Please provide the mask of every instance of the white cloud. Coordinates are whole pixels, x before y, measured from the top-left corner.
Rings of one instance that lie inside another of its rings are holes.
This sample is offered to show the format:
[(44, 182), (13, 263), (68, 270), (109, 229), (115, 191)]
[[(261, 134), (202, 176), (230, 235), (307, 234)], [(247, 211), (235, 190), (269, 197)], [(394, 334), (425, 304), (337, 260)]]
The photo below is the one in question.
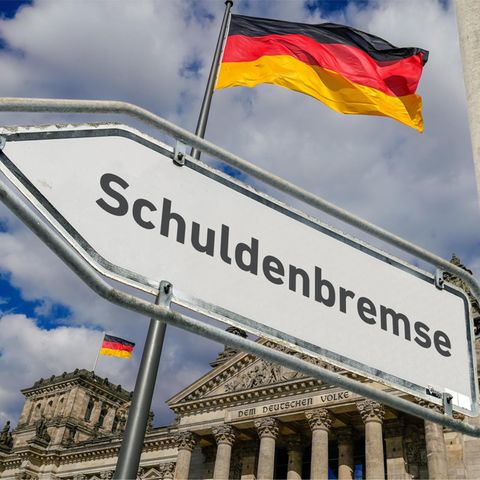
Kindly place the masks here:
[[(23, 404), (23, 397), (19, 390), (32, 386), (36, 380), (60, 374), (64, 371), (70, 372), (77, 368), (92, 370), (102, 339), (102, 332), (85, 327), (61, 326), (46, 330), (37, 324), (35, 320), (19, 314), (0, 315), (0, 423), (10, 420), (15, 424)], [(157, 423), (164, 424), (172, 419), (172, 415), (164, 403), (166, 399), (179, 391), (208, 370), (208, 362), (214, 359), (217, 351), (222, 350), (211, 342), (199, 341), (197, 336), (169, 327), (167, 331), (156, 388), (153, 408), (157, 415)], [(100, 356), (95, 370), (98, 375), (109, 378), (113, 383), (120, 383), (129, 390), (133, 390), (148, 322), (143, 322), (142, 327), (112, 331), (127, 339), (136, 341), (136, 346), (131, 360)]]
[[(98, 332), (83, 328), (72, 328), (62, 327), (49, 331), (39, 328), (33, 320), (21, 315), (3, 315), (0, 319), (0, 422), (11, 419), (14, 424), (23, 400), (19, 389), (32, 386), (35, 381), (42, 377), (46, 378), (54, 374), (62, 373), (59, 369), (70, 371), (76, 368), (92, 368), (89, 364), (98, 343)], [(59, 358), (62, 362), (59, 368)]]

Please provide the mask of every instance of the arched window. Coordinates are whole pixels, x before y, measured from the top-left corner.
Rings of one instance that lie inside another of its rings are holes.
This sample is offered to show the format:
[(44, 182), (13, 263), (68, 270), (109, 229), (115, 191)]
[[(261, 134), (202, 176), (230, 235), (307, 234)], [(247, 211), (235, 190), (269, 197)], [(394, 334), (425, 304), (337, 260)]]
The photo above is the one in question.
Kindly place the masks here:
[(94, 401), (91, 397), (90, 399), (87, 406), (84, 418), (86, 420), (84, 421), (89, 421), (91, 417), (92, 412), (94, 407)]
[(119, 417), (116, 415), (114, 418), (112, 426), (112, 431), (113, 433), (117, 432), (119, 421)]
[(49, 416), (53, 416), (53, 400), (49, 400), (47, 404), (46, 410), (45, 414)]
[(108, 412), (108, 408), (106, 407), (102, 407), (99, 418), (98, 423), (100, 427), (103, 426), (104, 421), (106, 416)]

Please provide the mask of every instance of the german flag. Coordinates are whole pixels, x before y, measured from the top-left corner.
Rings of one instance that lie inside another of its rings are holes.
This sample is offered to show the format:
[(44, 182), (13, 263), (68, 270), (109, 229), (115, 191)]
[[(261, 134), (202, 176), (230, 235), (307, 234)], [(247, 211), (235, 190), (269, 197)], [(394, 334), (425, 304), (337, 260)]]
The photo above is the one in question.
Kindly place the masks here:
[(378, 37), (346, 26), (330, 23), (313, 25), (237, 15), (232, 15), (216, 89), (238, 86), (252, 87), (261, 83), (274, 84), (312, 96), (340, 113), (388, 116), (419, 131), (423, 132), (423, 121), (421, 112), (422, 102), (421, 97), (415, 94), (422, 70), (428, 58), (428, 51), (418, 48), (398, 48)]
[(114, 356), (126, 358), (130, 359), (135, 343), (125, 340), (121, 338), (110, 335), (105, 334), (101, 347), (100, 352), (101, 355)]

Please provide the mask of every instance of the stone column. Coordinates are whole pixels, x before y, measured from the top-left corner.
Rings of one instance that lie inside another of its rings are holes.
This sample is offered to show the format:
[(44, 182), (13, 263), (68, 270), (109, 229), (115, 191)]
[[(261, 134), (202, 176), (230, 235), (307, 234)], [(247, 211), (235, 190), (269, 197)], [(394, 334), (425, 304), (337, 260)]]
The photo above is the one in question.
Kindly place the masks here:
[(62, 394), (58, 400), (55, 411), (54, 415), (57, 416), (63, 416), (63, 414), (65, 407), (67, 397)]
[(480, 15), (480, 3), (476, 0), (456, 0), (455, 5), (459, 37), (462, 57), (464, 80), (465, 83), (473, 151), (473, 158), (475, 166), (478, 193), (480, 194), (480, 59), (480, 29), (478, 20)]
[(196, 435), (192, 432), (188, 431), (180, 432), (176, 435), (176, 442), (178, 450), (175, 472), (174, 480), (188, 480), (192, 450), (194, 449), (197, 439)]
[(301, 480), (302, 470), (303, 449), (304, 441), (299, 435), (295, 435), (290, 437), (287, 441), (288, 459), (288, 465), (287, 480)]
[[(77, 405), (76, 398), (77, 394), (80, 390), (78, 386), (74, 386), (65, 396), (65, 405), (64, 409), (63, 416), (71, 416), (75, 418), (80, 418), (77, 410), (74, 411), (74, 406)], [(82, 390), (83, 394), (86, 391)]]
[(353, 432), (350, 426), (340, 429), (335, 431), (338, 444), (338, 480), (352, 480), (353, 478), (354, 461), (353, 456)]
[(174, 462), (169, 462), (167, 463), (161, 463), (159, 466), (160, 478), (163, 480), (174, 480), (175, 464)]
[(91, 425), (96, 425), (99, 419), (103, 403), (101, 400), (95, 400), (94, 402), (94, 406), (91, 414), (90, 421)]
[[(480, 465), (478, 453), (480, 450), (480, 438), (468, 436), (463, 436), (463, 444), (464, 460), (466, 472), (466, 478), (480, 478)], [(476, 427), (480, 427), (480, 417), (475, 417), (471, 418), (467, 418), (466, 423)], [(480, 358), (480, 356), (477, 352), (477, 363)], [(480, 371), (480, 368), (477, 367), (477, 371)]]
[(229, 477), (232, 446), (235, 440), (235, 431), (232, 426), (225, 424), (213, 428), (212, 430), (217, 444), (217, 450), (215, 460), (213, 479), (216, 480), (227, 480)]
[(109, 406), (108, 411), (105, 417), (103, 424), (103, 430), (107, 432), (111, 432), (112, 430), (113, 425), (116, 412), (114, 407)]
[(321, 408), (309, 411), (305, 414), (312, 431), (311, 471), (310, 478), (319, 480), (324, 479), (328, 479), (328, 435), (332, 421), (332, 417), (327, 409)]
[(385, 412), (382, 404), (371, 400), (366, 400), (357, 403), (357, 407), (365, 425), (365, 452), (366, 474), (367, 480), (372, 479), (378, 480), (385, 478), (384, 458), (384, 454), (382, 430), (382, 425)]
[(390, 480), (404, 480), (412, 478), (407, 471), (407, 465), (403, 444), (405, 429), (402, 420), (397, 420), (384, 425), (387, 469), (387, 478)]
[[(424, 419), (425, 441), (429, 478), (439, 480), (448, 479), (448, 466), (447, 453), (443, 429), (442, 426)], [(441, 407), (423, 400), (417, 400), (417, 403), (424, 408), (429, 408), (441, 413), (442, 411)]]
[(275, 443), (279, 433), (279, 425), (277, 420), (272, 417), (267, 417), (256, 420), (254, 423), (260, 438), (260, 445), (257, 472), (257, 480), (272, 480), (274, 473), (275, 447)]
[[(431, 479), (440, 480), (448, 479), (448, 467), (447, 454), (443, 429), (443, 426), (424, 419), (425, 437), (427, 459), (429, 476)], [(439, 412), (441, 412), (440, 408), (435, 406), (434, 408)]]

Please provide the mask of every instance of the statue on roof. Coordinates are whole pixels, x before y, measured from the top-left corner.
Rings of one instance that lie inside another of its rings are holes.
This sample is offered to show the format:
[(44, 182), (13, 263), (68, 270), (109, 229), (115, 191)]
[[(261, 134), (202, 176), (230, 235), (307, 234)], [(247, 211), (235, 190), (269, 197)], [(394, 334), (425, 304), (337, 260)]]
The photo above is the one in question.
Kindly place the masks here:
[(36, 422), (35, 426), (36, 432), (35, 437), (38, 439), (43, 440), (47, 442), (50, 442), (51, 438), (47, 430), (47, 423), (44, 415), (42, 415), (40, 419)]
[(4, 446), (11, 447), (11, 443), (13, 443), (11, 431), (10, 433), (10, 421), (7, 421), (0, 433), (0, 446)]

